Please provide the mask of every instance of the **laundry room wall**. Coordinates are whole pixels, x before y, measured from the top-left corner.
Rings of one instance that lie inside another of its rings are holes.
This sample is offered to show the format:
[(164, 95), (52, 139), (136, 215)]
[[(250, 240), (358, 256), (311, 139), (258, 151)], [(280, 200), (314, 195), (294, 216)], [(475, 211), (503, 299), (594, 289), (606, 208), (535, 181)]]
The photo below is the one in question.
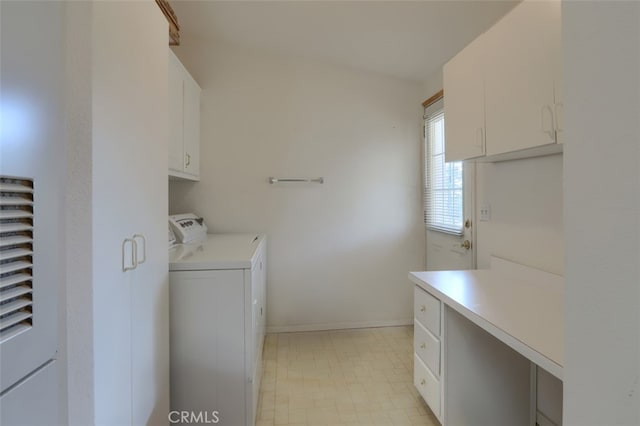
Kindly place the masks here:
[[(203, 46), (196, 40), (186, 39), (174, 50), (202, 87), (201, 150), (201, 182), (170, 182), (170, 213), (194, 211), (204, 217), (211, 233), (259, 231), (268, 234), (268, 327), (272, 331), (325, 329), (412, 323), (412, 289), (407, 277), (408, 271), (424, 269), (424, 236), (422, 224), (420, 159), (421, 153), (421, 84), (335, 66), (268, 54), (222, 43)], [(325, 177), (325, 184), (268, 184), (268, 176), (295, 178)]]
[[(563, 219), (563, 156), (558, 154), (548, 156), (496, 163), (478, 164), (476, 183), (477, 192), (476, 219), (478, 268), (489, 268), (491, 255), (493, 255), (562, 275), (564, 271)], [(482, 205), (490, 205), (491, 213), (490, 220), (485, 222), (479, 220), (479, 210)]]

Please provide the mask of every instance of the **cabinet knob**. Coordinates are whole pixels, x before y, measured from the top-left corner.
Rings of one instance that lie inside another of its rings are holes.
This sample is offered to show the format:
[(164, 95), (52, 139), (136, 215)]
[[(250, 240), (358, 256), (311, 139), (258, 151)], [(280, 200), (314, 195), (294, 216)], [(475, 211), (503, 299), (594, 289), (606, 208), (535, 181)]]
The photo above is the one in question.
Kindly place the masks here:
[(426, 380), (424, 379), (422, 379), (420, 383), (423, 387), (426, 383)]
[(420, 311), (423, 312), (425, 312), (426, 308), (426, 307), (425, 305), (421, 305), (420, 307)]
[(186, 166), (189, 166), (191, 162), (191, 158), (190, 154), (187, 153), (186, 156)]
[(426, 344), (424, 341), (420, 346), (421, 349), (425, 349), (426, 348)]

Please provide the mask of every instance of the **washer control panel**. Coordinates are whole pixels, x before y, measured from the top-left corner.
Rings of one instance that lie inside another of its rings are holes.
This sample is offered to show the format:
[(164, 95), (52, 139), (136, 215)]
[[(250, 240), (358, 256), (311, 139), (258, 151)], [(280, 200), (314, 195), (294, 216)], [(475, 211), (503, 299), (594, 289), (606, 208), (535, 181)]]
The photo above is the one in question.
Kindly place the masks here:
[(208, 228), (204, 223), (204, 219), (192, 213), (186, 213), (188, 214), (169, 215), (169, 225), (174, 232), (177, 243), (188, 243), (197, 240), (202, 239), (206, 236)]

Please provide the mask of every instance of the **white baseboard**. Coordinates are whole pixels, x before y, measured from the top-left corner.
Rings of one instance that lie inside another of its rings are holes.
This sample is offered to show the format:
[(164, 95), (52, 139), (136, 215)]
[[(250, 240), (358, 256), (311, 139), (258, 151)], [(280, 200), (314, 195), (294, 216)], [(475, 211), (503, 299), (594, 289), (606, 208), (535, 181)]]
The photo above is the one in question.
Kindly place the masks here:
[(304, 332), (309, 331), (341, 330), (346, 329), (368, 328), (387, 327), (413, 325), (414, 319), (410, 318), (411, 319), (395, 320), (364, 321), (356, 322), (324, 323), (317, 324), (297, 325), (273, 326), (267, 326), (266, 331), (268, 333)]

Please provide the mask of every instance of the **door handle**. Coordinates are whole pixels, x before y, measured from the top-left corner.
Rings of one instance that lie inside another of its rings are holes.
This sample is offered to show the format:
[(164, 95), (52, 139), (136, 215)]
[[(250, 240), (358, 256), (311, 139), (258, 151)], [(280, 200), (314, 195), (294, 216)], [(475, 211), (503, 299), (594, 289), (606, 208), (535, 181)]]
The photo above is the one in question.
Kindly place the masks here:
[(137, 252), (136, 255), (136, 266), (145, 262), (146, 260), (146, 238), (141, 234), (137, 234), (133, 235), (133, 237), (134, 242), (136, 242), (136, 252), (137, 250), (137, 241), (139, 238), (142, 242), (142, 258), (141, 260), (137, 260)]
[[(137, 260), (137, 244), (135, 240), (131, 238), (124, 238), (122, 245), (122, 268), (123, 272), (135, 269), (138, 263)], [(127, 265), (126, 258), (125, 253), (126, 255), (126, 247), (127, 243), (131, 243), (131, 259), (130, 257), (131, 262), (130, 266)]]
[(461, 247), (467, 249), (465, 250), (470, 250), (471, 246), (472, 246), (470, 241), (469, 240), (465, 240), (461, 245)]

